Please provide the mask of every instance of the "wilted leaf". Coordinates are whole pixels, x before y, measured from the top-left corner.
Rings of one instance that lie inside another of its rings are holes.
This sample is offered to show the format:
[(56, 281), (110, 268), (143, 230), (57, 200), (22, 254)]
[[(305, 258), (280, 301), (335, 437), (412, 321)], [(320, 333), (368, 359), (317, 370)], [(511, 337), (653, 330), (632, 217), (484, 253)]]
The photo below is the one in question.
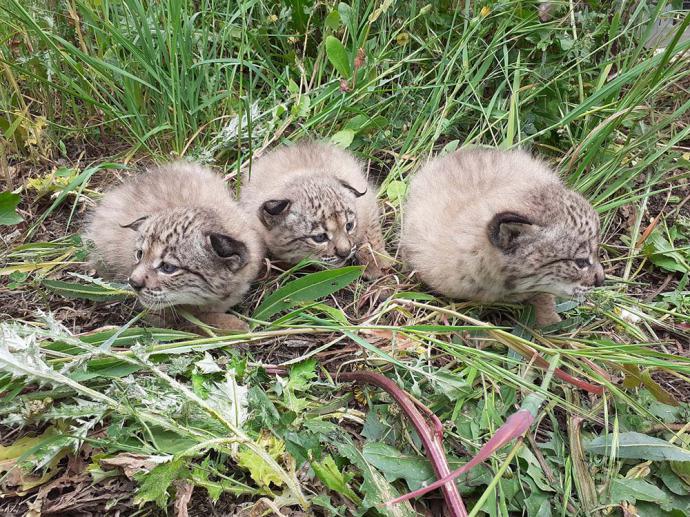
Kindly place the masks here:
[(641, 373), (641, 380), (644, 385), (658, 401), (664, 404), (676, 407), (680, 405), (678, 401), (666, 390), (654, 380), (648, 370)]
[(100, 465), (104, 467), (120, 468), (127, 478), (134, 479), (135, 475), (144, 472), (148, 472), (158, 465), (171, 461), (173, 457), (169, 455), (146, 455), (131, 453), (121, 453), (117, 455), (109, 458), (104, 458), (99, 460)]
[[(690, 452), (661, 439), (635, 432), (626, 432), (618, 434), (618, 448), (612, 453), (615, 457), (623, 459), (637, 459), (655, 461), (690, 461)], [(585, 448), (588, 452), (607, 456), (611, 455), (614, 435), (607, 435), (598, 437), (590, 441)]]
[(356, 504), (361, 504), (361, 500), (348, 484), (354, 475), (341, 473), (332, 457), (328, 454), (322, 462), (311, 461), (311, 465), (317, 477), (330, 489), (346, 497)]
[(0, 192), (0, 226), (4, 226), (15, 225), (23, 221), (23, 218), (15, 211), (21, 199), (19, 195), (9, 192)]
[(330, 35), (326, 37), (325, 44), (327, 57), (331, 63), (341, 76), (345, 78), (349, 78), (351, 74), (349, 55), (342, 43), (336, 38)]

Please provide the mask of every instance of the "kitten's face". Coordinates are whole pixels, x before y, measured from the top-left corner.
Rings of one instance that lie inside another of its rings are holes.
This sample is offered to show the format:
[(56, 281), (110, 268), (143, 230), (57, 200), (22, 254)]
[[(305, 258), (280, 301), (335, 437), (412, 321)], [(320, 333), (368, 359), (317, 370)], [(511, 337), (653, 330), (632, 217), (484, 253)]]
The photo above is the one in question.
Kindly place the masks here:
[(350, 187), (335, 180), (302, 180), (287, 192), (285, 198), (266, 201), (261, 207), (259, 217), (268, 231), (267, 242), (270, 253), (276, 258), (293, 264), (305, 258), (313, 258), (331, 266), (343, 265), (356, 251), (358, 224), (355, 208), (356, 198), (364, 193), (359, 193)]
[(145, 307), (156, 309), (177, 305), (209, 305), (220, 303), (231, 294), (228, 290), (232, 278), (247, 263), (247, 248), (243, 243), (221, 233), (221, 227), (212, 211), (200, 209), (173, 209), (154, 216), (141, 218), (127, 226), (137, 232), (136, 247), (132, 250), (134, 266), (128, 281), (137, 294), (139, 300)]
[(557, 192), (544, 193), (534, 198), (533, 217), (506, 212), (496, 215), (489, 226), (489, 237), (493, 244), (503, 251), (505, 260), (504, 271), (506, 275), (505, 286), (506, 290), (515, 294), (544, 292), (561, 297), (581, 298), (589, 289), (603, 284), (604, 272), (599, 260), (599, 222), (598, 215), (587, 201), (576, 193), (561, 190)]

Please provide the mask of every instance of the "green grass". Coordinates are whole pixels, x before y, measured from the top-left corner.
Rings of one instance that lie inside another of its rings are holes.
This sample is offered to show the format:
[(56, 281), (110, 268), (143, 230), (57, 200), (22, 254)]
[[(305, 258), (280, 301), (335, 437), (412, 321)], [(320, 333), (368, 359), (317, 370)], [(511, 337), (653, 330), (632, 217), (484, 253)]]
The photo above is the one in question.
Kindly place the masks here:
[[(1, 198), (3, 245), (0, 292), (0, 435), (0, 445), (0, 472), (0, 490), (30, 494), (64, 472), (68, 457), (88, 445), (87, 466), (73, 476), (105, 484), (114, 472), (106, 460), (125, 452), (146, 456), (149, 471), (136, 474), (137, 493), (112, 504), (129, 512), (139, 503), (147, 514), (184, 493), (177, 479), (195, 486), (194, 497), (218, 499), (225, 510), (311, 507), (318, 514), (414, 515), (412, 505), (386, 511), (380, 503), (434, 479), (418, 439), (391, 400), (373, 387), (353, 390), (334, 380), (337, 368), (379, 370), (430, 408), (444, 424), (444, 445), (452, 467), (469, 460), (532, 391), (547, 397), (527, 440), (500, 450), (490, 461), (458, 479), (465, 503), (472, 515), (590, 515), (639, 511), (640, 515), (690, 515), (688, 462), (658, 460), (659, 443), (647, 442), (618, 454), (587, 449), (594, 437), (626, 444), (634, 430), (687, 448), (690, 391), (688, 262), (690, 226), (686, 198), (690, 161), (690, 41), (681, 39), (690, 19), (675, 3), (548, 2), (550, 10), (542, 21), (538, 2), (362, 2), (182, 0), (69, 0), (48, 5), (38, 1), (0, 0), (0, 142), (0, 169), (9, 190), (20, 195), (22, 223), (16, 224), (12, 195)], [(379, 185), (390, 251), (394, 251), (408, 177), (432, 155), (469, 145), (522, 146), (548, 159), (569, 184), (587, 196), (601, 215), (606, 285), (581, 304), (562, 302), (564, 321), (542, 332), (532, 331), (530, 309), (510, 305), (481, 306), (431, 297), (400, 271), (384, 292), (349, 269), (324, 274), (344, 290), (305, 288), (300, 267), (264, 281), (239, 312), (252, 324), (252, 333), (230, 336), (147, 328), (124, 289), (84, 275), (85, 250), (76, 236), (83, 214), (97, 199), (103, 179), (136, 163), (184, 155), (213, 165), (233, 178), (267, 147), (307, 137), (332, 139), (366, 160)], [(540, 367), (528, 357), (527, 346), (575, 377), (606, 387), (603, 396), (590, 396), (555, 378), (544, 392)], [(644, 47), (658, 19), (676, 17), (675, 36), (659, 51)], [(65, 307), (88, 313), (70, 328), (59, 321)], [(292, 304), (278, 303), (277, 289), (293, 294)], [(433, 508), (433, 497), (426, 497), (416, 509)], [(37, 309), (19, 320), (20, 307)], [(115, 331), (105, 325), (129, 322)]]

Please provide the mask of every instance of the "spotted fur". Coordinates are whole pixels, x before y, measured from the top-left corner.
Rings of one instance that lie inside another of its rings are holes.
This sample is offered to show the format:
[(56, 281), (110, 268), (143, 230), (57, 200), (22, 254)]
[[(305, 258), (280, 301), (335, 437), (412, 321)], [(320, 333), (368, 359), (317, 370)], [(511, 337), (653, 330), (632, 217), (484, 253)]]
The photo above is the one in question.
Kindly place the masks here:
[[(539, 294), (578, 298), (595, 285), (600, 285), (604, 276), (599, 260), (599, 219), (592, 206), (580, 195), (566, 188), (547, 166), (523, 151), (464, 150), (430, 161), (413, 178), (405, 208), (401, 245), (404, 258), (424, 282), (440, 293), (453, 297), (481, 301), (525, 301)], [(539, 305), (550, 305), (552, 300), (547, 300)], [(539, 319), (553, 319), (542, 314)]]
[(247, 217), (232, 198), (222, 179), (213, 172), (191, 164), (175, 163), (135, 177), (106, 194), (92, 215), (85, 232), (85, 238), (93, 244), (92, 260), (102, 276), (130, 282), (144, 306), (155, 309), (178, 305), (200, 308), (207, 312), (223, 312), (240, 301), (258, 272), (263, 254), (263, 245), (255, 227), (258, 223)]
[(367, 267), (366, 274), (370, 277), (379, 276), (386, 259), (374, 186), (365, 179), (361, 164), (349, 153), (327, 144), (312, 142), (303, 142), (293, 146), (280, 148), (257, 160), (241, 191), (241, 204), (263, 222), (263, 235), (270, 255), (279, 260), (294, 264), (305, 258), (313, 258), (331, 266), (340, 266), (354, 256)]

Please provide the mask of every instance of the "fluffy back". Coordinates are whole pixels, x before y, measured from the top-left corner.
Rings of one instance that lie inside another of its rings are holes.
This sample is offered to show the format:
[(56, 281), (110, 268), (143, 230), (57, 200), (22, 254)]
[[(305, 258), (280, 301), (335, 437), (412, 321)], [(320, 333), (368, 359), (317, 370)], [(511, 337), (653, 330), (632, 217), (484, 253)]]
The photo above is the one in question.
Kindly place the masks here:
[(303, 142), (294, 146), (279, 148), (256, 161), (242, 188), (240, 202), (251, 213), (255, 214), (263, 224), (263, 235), (270, 254), (277, 259), (292, 263), (308, 257), (314, 258), (330, 265), (340, 265), (351, 257), (363, 239), (369, 225), (378, 223), (378, 212), (374, 188), (368, 182), (362, 170), (362, 166), (351, 154), (331, 145), (314, 142)]
[(461, 151), (430, 161), (413, 178), (405, 208), (401, 244), (404, 257), (425, 283), (445, 295), (482, 301), (517, 300), (541, 292), (562, 296), (578, 296), (603, 280), (603, 271), (598, 261), (599, 239), (599, 219), (591, 205), (580, 195), (566, 188), (545, 164), (522, 151), (476, 149)]
[(263, 252), (263, 246), (254, 224), (233, 200), (222, 178), (211, 171), (193, 164), (177, 162), (130, 178), (122, 185), (106, 193), (90, 218), (84, 236), (93, 245), (92, 260), (102, 276), (124, 281), (129, 279), (143, 305), (159, 307), (178, 304), (231, 306), (238, 301), (258, 272)]

